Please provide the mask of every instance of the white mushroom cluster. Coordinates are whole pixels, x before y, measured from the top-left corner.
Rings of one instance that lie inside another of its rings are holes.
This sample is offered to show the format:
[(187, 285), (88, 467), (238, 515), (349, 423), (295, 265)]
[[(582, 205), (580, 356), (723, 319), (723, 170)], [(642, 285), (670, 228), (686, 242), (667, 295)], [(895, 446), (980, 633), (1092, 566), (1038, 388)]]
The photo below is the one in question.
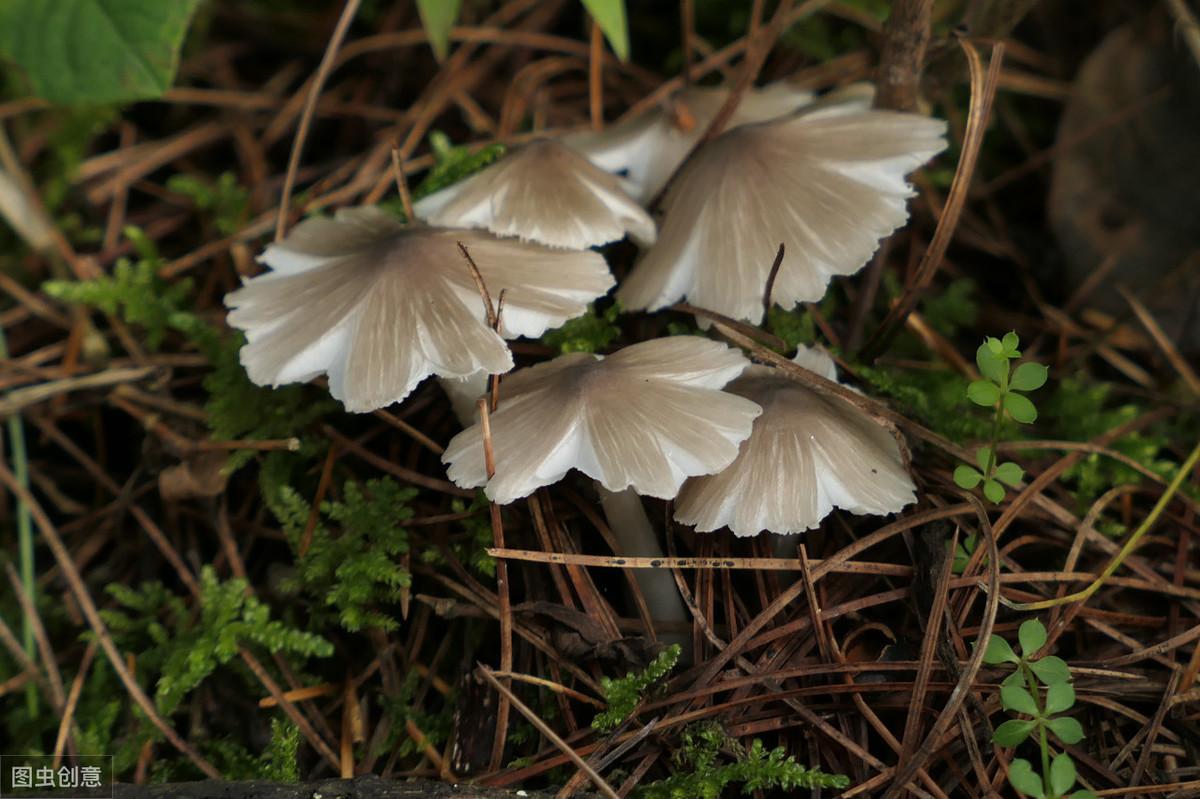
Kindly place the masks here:
[[(465, 427), (443, 453), (449, 476), (460, 487), (482, 487), (493, 502), (510, 503), (577, 470), (595, 479), (605, 490), (676, 500), (675, 518), (703, 532), (727, 527), (739, 535), (812, 529), (835, 507), (856, 513), (888, 514), (915, 500), (915, 489), (890, 433), (848, 403), (818, 394), (768, 368), (751, 366), (741, 352), (698, 335), (651, 339), (602, 355), (573, 353), (508, 374), (487, 426), (491, 453), (485, 458), (485, 431), (472, 412), (489, 375), (508, 373), (515, 365), (505, 338), (536, 337), (578, 315), (616, 284), (602, 255), (591, 248), (628, 237), (643, 251), (615, 296), (627, 310), (657, 310), (681, 301), (757, 324), (762, 320), (764, 286), (780, 243), (787, 252), (771, 297), (784, 308), (821, 299), (831, 278), (861, 270), (885, 236), (907, 221), (908, 174), (944, 148), (945, 123), (917, 115), (871, 110), (859, 100), (829, 102), (782, 83), (745, 93), (726, 132), (698, 146), (702, 134), (728, 97), (727, 89), (688, 89), (668, 108), (653, 110), (603, 131), (533, 141), (461, 182), (421, 200), (409, 225), (377, 208), (361, 207), (302, 222), (259, 257), (270, 269), (227, 296), (230, 324), (246, 333), (240, 359), (254, 382), (272, 386), (327, 375), (330, 391), (349, 411), (366, 412), (403, 400), (429, 375), (441, 378)], [(821, 352), (801, 350), (796, 362), (835, 380), (833, 362)], [(505, 296), (497, 327), (480, 296), (479, 278), (492, 297)], [(660, 209), (644, 208), (664, 191)]]

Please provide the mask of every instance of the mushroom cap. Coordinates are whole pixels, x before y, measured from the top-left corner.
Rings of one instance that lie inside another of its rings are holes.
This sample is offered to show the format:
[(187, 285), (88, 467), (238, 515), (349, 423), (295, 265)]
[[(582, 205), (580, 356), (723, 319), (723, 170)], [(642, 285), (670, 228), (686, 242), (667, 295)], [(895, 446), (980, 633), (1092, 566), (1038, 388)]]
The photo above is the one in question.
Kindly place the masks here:
[[(884, 427), (844, 400), (821, 394), (769, 368), (755, 366), (725, 389), (754, 401), (764, 409), (733, 463), (718, 474), (691, 478), (682, 487), (675, 504), (675, 519), (704, 533), (728, 526), (737, 536), (753, 536), (764, 530), (782, 534), (798, 533), (815, 527), (835, 507), (859, 514), (886, 514), (896, 512), (915, 500), (915, 485), (904, 467), (898, 443)], [(836, 376), (832, 360), (822, 352), (801, 349), (795, 362), (817, 373)]]
[[(643, 203), (649, 202), (659, 193), (694, 146), (729, 95), (729, 87), (708, 88), (690, 86), (676, 96), (694, 122), (687, 130), (682, 129), (668, 108), (659, 106), (598, 132), (589, 131), (568, 135), (563, 141), (609, 172), (625, 172), (632, 197)], [(795, 88), (784, 80), (744, 92), (731, 122), (733, 126), (771, 119), (791, 113), (814, 100), (811, 92)]]
[(717, 472), (732, 462), (761, 409), (753, 402), (718, 390), (749, 365), (742, 353), (716, 341), (694, 336), (679, 336), (639, 342), (606, 357), (576, 352), (513, 373), (502, 381), (499, 408), (489, 417), (496, 473), (487, 480), (481, 426), (477, 423), (452, 439), (443, 456), (451, 480), (465, 488), (484, 486), (491, 500), (504, 505), (561, 479), (573, 467), (615, 492), (631, 487), (642, 495), (673, 498), (686, 477)]
[[(403, 226), (393, 217), (375, 207), (342, 210), (334, 217), (303, 220), (283, 241), (268, 246), (260, 257), (273, 271), (250, 279), (225, 297), (230, 325), (245, 331), (247, 342), (239, 356), (252, 381), (262, 386), (301, 382), (327, 372), (331, 393), (350, 411), (366, 412), (403, 400), (426, 376), (464, 377), (478, 371), (503, 372), (512, 368), (512, 357), (502, 337), (537, 336), (586, 310), (587, 304), (609, 290), (614, 282), (601, 255), (589, 251), (569, 252), (495, 237), (480, 231)], [(476, 285), (457, 244), (467, 246), (493, 299), (506, 289), (500, 334), (489, 328)]]
[(782, 119), (734, 128), (702, 146), (686, 163), (664, 198), (665, 217), (657, 243), (647, 251), (616, 294), (624, 308), (656, 310), (686, 297), (689, 303), (757, 324), (763, 316), (762, 295), (779, 244), (785, 244), (785, 258), (774, 285), (773, 300), (784, 308), (821, 299), (832, 276), (859, 271), (877, 248), (880, 240), (907, 221), (906, 199), (914, 193), (904, 177), (944, 148), (945, 122), (912, 114), (858, 109), (854, 103), (841, 103)]
[(641, 245), (649, 245), (656, 239), (656, 225), (643, 208), (625, 192), (620, 179), (598, 167), (560, 141), (546, 139), (535, 141), (516, 149), (498, 161), (470, 177), (416, 203), (415, 215), (436, 225), (486, 229), (494, 233), (567, 249), (582, 249), (618, 240), (628, 234)]
[(482, 370), (463, 377), (439, 377), (438, 382), (449, 400), (453, 414), (462, 427), (468, 427), (477, 417), (477, 401), (488, 393), (490, 374)]

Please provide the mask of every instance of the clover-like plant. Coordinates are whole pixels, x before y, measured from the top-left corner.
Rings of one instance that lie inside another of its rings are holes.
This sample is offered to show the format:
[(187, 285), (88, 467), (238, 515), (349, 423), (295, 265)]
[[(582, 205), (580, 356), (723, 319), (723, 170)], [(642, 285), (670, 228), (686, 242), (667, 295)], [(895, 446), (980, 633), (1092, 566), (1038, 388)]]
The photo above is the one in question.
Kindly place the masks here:
[(1013, 370), (1010, 362), (1020, 358), (1019, 337), (1015, 332), (1009, 332), (1001, 339), (988, 337), (976, 352), (976, 361), (983, 379), (969, 383), (967, 397), (977, 405), (995, 409), (989, 445), (977, 449), (976, 460), (979, 468), (959, 464), (953, 475), (956, 484), (969, 491), (982, 483), (984, 495), (994, 503), (1002, 502), (1006, 493), (1005, 486), (1017, 487), (1023, 478), (1023, 470), (1013, 462), (999, 463), (995, 452), (1005, 415), (1024, 425), (1037, 420), (1037, 409), (1031, 400), (1022, 393), (1036, 390), (1046, 383), (1048, 367), (1035, 362), (1023, 362)]
[[(1075, 697), (1067, 664), (1058, 656), (1033, 657), (1047, 641), (1047, 630), (1039, 620), (1028, 620), (1019, 627), (1018, 636), (1021, 653), (1017, 654), (1003, 637), (991, 635), (984, 656), (984, 662), (990, 665), (1014, 664), (1017, 668), (1001, 682), (1000, 696), (1004, 710), (1027, 717), (1009, 719), (996, 728), (993, 739), (998, 746), (1017, 747), (1033, 735), (1041, 753), (1041, 775), (1035, 772), (1033, 764), (1022, 758), (1015, 758), (1009, 766), (1009, 781), (1016, 790), (1035, 799), (1055, 799), (1066, 796), (1076, 782), (1076, 767), (1070, 755), (1064, 751), (1051, 757), (1050, 735), (1067, 745), (1078, 743), (1085, 736), (1081, 724), (1074, 717), (1058, 715), (1074, 707)], [(1096, 799), (1093, 791), (1082, 789), (1070, 794), (1070, 799)]]

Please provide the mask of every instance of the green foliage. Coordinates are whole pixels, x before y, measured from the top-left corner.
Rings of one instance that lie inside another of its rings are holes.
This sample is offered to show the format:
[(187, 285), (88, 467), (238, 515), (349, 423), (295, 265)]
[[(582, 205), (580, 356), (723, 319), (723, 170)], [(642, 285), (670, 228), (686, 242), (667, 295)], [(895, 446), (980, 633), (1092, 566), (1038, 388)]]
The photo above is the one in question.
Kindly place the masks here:
[(956, 442), (975, 440), (988, 436), (990, 428), (986, 421), (974, 415), (962, 413), (962, 401), (968, 382), (956, 372), (947, 369), (933, 370), (911, 370), (894, 367), (856, 365), (853, 370), (876, 394), (888, 397), (898, 411)]
[[(1080, 377), (1068, 377), (1062, 380), (1045, 405), (1044, 415), (1061, 437), (1078, 441), (1090, 441), (1131, 421), (1143, 413), (1144, 409), (1131, 402), (1117, 403), (1112, 400), (1112, 384), (1092, 382)], [(1064, 472), (1063, 479), (1074, 483), (1076, 498), (1081, 508), (1090, 506), (1098, 496), (1113, 486), (1140, 482), (1143, 478), (1135, 469), (1110, 457), (1088, 452), (1074, 465)], [(1184, 439), (1195, 436), (1193, 431), (1178, 429), (1171, 435), (1161, 427), (1128, 433), (1109, 443), (1108, 447), (1124, 455), (1168, 480), (1174, 475), (1176, 466), (1171, 460), (1158, 457), (1171, 438)], [(1186, 417), (1175, 421), (1186, 424)]]
[(261, 767), (254, 778), (276, 782), (297, 782), (299, 778), (297, 756), (301, 738), (300, 728), (288, 720), (274, 718), (271, 724), (271, 739), (260, 759)]
[(594, 353), (605, 349), (620, 335), (621, 330), (615, 323), (620, 313), (619, 305), (615, 302), (602, 312), (598, 312), (591, 303), (586, 313), (566, 322), (560, 327), (544, 334), (541, 340), (544, 345), (557, 349), (561, 353), (585, 352)]
[(210, 213), (217, 231), (224, 236), (229, 236), (238, 230), (242, 225), (247, 207), (249, 195), (248, 190), (239, 184), (236, 176), (231, 172), (224, 172), (214, 182), (188, 174), (177, 174), (168, 179), (166, 186), (171, 191), (188, 197), (199, 210)]
[(957, 335), (960, 330), (974, 326), (978, 315), (978, 305), (974, 298), (977, 288), (975, 281), (969, 278), (960, 278), (952, 281), (942, 293), (931, 296), (924, 300), (922, 308), (926, 321), (936, 330), (944, 336), (951, 338)]
[[(117, 116), (117, 109), (113, 106), (89, 106), (85, 107), (65, 107), (49, 112), (50, 130), (46, 148), (47, 160), (45, 169), (36, 175), (43, 201), (49, 211), (55, 212), (63, 205), (72, 187), (72, 180), (86, 155), (93, 139), (112, 125)], [(99, 243), (104, 233), (98, 226), (88, 226), (78, 214), (72, 213), (58, 218), (59, 226), (72, 241), (83, 243)]]
[(417, 200), (441, 190), (471, 175), (497, 160), (505, 153), (506, 149), (502, 144), (491, 144), (473, 152), (468, 146), (454, 146), (447, 135), (439, 131), (433, 131), (428, 138), (435, 160), (434, 166), (429, 170), (424, 179), (412, 192), (413, 199)]
[[(116, 264), (112, 275), (88, 281), (49, 281), (41, 287), (49, 295), (67, 302), (91, 306), (142, 327), (145, 333), (144, 341), (149, 349), (156, 350), (161, 346), (168, 332), (172, 330), (183, 332), (191, 336), (204, 336), (206, 343), (216, 339), (213, 331), (202, 332), (207, 326), (189, 311), (185, 310), (185, 303), (192, 290), (191, 282), (185, 279), (170, 285), (157, 276), (156, 260), (144, 259), (133, 262), (122, 258)], [(135, 229), (126, 229), (126, 235), (140, 244), (146, 239)]]
[(623, 61), (628, 59), (630, 50), (628, 25), (625, 0), (582, 0), (583, 4), (595, 20), (619, 59)]
[[(378, 608), (399, 601), (401, 589), (410, 586), (411, 574), (400, 564), (400, 558), (409, 552), (408, 531), (400, 524), (413, 515), (408, 504), (416, 495), (416, 489), (402, 487), (389, 477), (371, 480), (362, 485), (350, 480), (345, 483), (341, 501), (325, 501), (320, 508), (321, 519), (313, 528), (308, 548), (301, 554), (302, 539), (309, 522), (310, 506), (288, 482), (290, 465), (282, 456), (266, 459), (259, 479), (265, 502), (281, 524), (296, 555), (296, 576), (283, 587), (306, 595), (337, 614), (340, 625), (353, 632), (368, 628), (395, 629), (398, 622)], [(327, 527), (328, 521), (337, 524), (336, 534)]]
[[(469, 504), (460, 499), (452, 499), (451, 504), (451, 511), (456, 514), (472, 513), (460, 523), (466, 533), (464, 539), (452, 543), (452, 549), (459, 560), (466, 563), (478, 573), (489, 578), (495, 578), (496, 560), (486, 550), (494, 544), (494, 535), (488, 513), (489, 503), (482, 491), (478, 491)], [(432, 548), (426, 551), (429, 557), (439, 556), (438, 551)]]
[[(997, 727), (993, 739), (998, 746), (1017, 747), (1034, 735), (1041, 752), (1042, 774), (1038, 776), (1029, 760), (1014, 758), (1009, 768), (1009, 781), (1016, 790), (1035, 799), (1056, 799), (1066, 795), (1076, 782), (1075, 766), (1069, 754), (1062, 752), (1051, 758), (1049, 734), (1068, 745), (1077, 743), (1085, 737), (1082, 727), (1074, 717), (1058, 715), (1074, 707), (1075, 697), (1067, 664), (1056, 656), (1034, 657), (1048, 639), (1045, 627), (1038, 619), (1023, 622), (1018, 631), (1020, 654), (1001, 636), (991, 635), (983, 659), (987, 665), (1015, 665), (1015, 670), (1001, 682), (1000, 696), (1003, 708), (1013, 714), (1030, 718), (1012, 718)], [(1094, 799), (1095, 794), (1086, 789), (1071, 793), (1071, 799)]]
[(382, 695), (379, 699), (386, 714), (393, 724), (390, 733), (385, 739), (376, 754), (397, 752), (399, 758), (407, 758), (420, 753), (418, 746), (405, 730), (406, 722), (411, 719), (425, 736), (426, 741), (436, 749), (440, 749), (449, 737), (453, 726), (454, 704), (453, 695), (449, 696), (437, 712), (424, 712), (415, 701), (415, 697), (424, 680), (416, 670), (410, 670), (405, 674), (396, 695)]
[[(450, 31), (459, 15), (461, 0), (417, 0), (418, 11), (431, 46), (439, 60), (445, 57), (448, 48)], [(629, 49), (629, 36), (625, 4), (625, 0), (582, 0), (583, 4), (595, 19), (617, 56), (623, 61), (628, 59)]]
[[(138, 228), (128, 227), (123, 231), (141, 255), (138, 261), (119, 260), (112, 274), (87, 281), (49, 281), (42, 286), (44, 292), (63, 301), (94, 307), (143, 328), (146, 345), (154, 351), (161, 347), (170, 331), (181, 334), (209, 359), (213, 369), (204, 376), (203, 385), (210, 396), (205, 406), (212, 435), (219, 440), (292, 438), (315, 420), (336, 409), (336, 403), (324, 395), (317, 400), (306, 386), (287, 386), (277, 389), (253, 385), (240, 364), (239, 351), (245, 342), (241, 333), (223, 337), (219, 329), (202, 319), (189, 308), (192, 283), (186, 279), (169, 284), (157, 275), (161, 260), (153, 242)], [(253, 456), (251, 449), (232, 453), (227, 469), (231, 471), (247, 463)]]
[(134, 590), (116, 583), (106, 588), (120, 608), (102, 611), (105, 621), (123, 649), (140, 652), (139, 671), (156, 670), (159, 674), (155, 695), (156, 704), (161, 714), (168, 715), (175, 711), (184, 698), (219, 667), (233, 659), (244, 646), (256, 645), (271, 653), (287, 652), (304, 657), (327, 657), (333, 653), (332, 645), (319, 636), (291, 628), (271, 618), (269, 607), (247, 593), (248, 583), (240, 577), (221, 582), (209, 565), (201, 571), (201, 593), (196, 614), (190, 611), (183, 599), (169, 592), (161, 583), (150, 582)]
[[(240, 332), (227, 337), (212, 356), (212, 370), (204, 376), (203, 386), (210, 396), (205, 407), (212, 436), (218, 440), (269, 440), (295, 437), (316, 420), (337, 410), (337, 404), (324, 391), (319, 395), (308, 385), (291, 385), (274, 388), (259, 386), (251, 382), (240, 362), (238, 352), (246, 341)], [(249, 462), (254, 456), (253, 450), (241, 450), (232, 454), (226, 469), (232, 471)]]
[(983, 379), (969, 383), (966, 394), (974, 404), (995, 409), (990, 444), (976, 451), (977, 467), (959, 464), (954, 473), (955, 484), (968, 491), (982, 484), (984, 495), (994, 503), (1002, 502), (1006, 493), (1005, 486), (1018, 487), (1023, 479), (1023, 470), (1013, 462), (998, 463), (995, 451), (999, 438), (1002, 422), (1006, 416), (1021, 424), (1030, 424), (1037, 419), (1037, 408), (1022, 392), (1029, 392), (1044, 386), (1049, 372), (1044, 365), (1033, 362), (1023, 362), (1012, 371), (1010, 362), (1020, 358), (1019, 337), (1014, 331), (999, 339), (989, 336), (977, 350), (976, 361)]
[(461, 0), (417, 0), (417, 6), (422, 25), (438, 60), (444, 59), (447, 54), (451, 30), (459, 15)]
[(787, 311), (776, 305), (772, 305), (767, 314), (767, 327), (771, 333), (785, 342), (789, 352), (794, 352), (801, 345), (810, 345), (816, 342), (816, 332), (815, 323), (811, 312), (802, 306)]
[(89, 104), (112, 103), (159, 97), (169, 88), (175, 76), (184, 35), (199, 0), (72, 0), (68, 2), (48, 2), (44, 0), (8, 0), (0, 4), (0, 55), (23, 68), (34, 95), (59, 104)]
[(634, 710), (641, 701), (648, 689), (660, 680), (674, 668), (680, 656), (681, 648), (677, 643), (662, 650), (642, 672), (630, 672), (624, 677), (615, 680), (607, 677), (602, 678), (601, 686), (608, 708), (593, 718), (591, 726), (596, 731), (606, 733), (616, 729)]
[[(748, 795), (760, 791), (825, 788), (844, 789), (849, 785), (849, 779), (843, 775), (828, 774), (799, 764), (780, 746), (768, 752), (760, 740), (755, 739), (747, 750), (715, 724), (700, 724), (687, 727), (682, 736), (682, 747), (672, 756), (678, 772), (667, 778), (638, 788), (633, 795), (639, 799), (719, 799), (728, 785), (741, 784), (741, 794)], [(727, 753), (733, 759), (722, 762), (723, 753)]]

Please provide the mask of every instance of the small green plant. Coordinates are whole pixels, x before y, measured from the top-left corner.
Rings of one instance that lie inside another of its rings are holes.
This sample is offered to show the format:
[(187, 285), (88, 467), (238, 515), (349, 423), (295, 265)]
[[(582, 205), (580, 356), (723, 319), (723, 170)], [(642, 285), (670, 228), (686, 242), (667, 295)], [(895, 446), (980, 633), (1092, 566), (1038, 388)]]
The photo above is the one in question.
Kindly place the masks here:
[[(273, 389), (252, 384), (239, 362), (239, 350), (245, 342), (242, 334), (226, 335), (190, 309), (191, 281), (185, 279), (168, 284), (157, 273), (162, 261), (155, 245), (140, 229), (130, 226), (123, 231), (140, 256), (135, 262), (124, 258), (117, 263), (112, 275), (85, 281), (48, 281), (41, 286), (47, 294), (64, 301), (100, 309), (142, 329), (147, 347), (157, 351), (171, 332), (180, 334), (209, 360), (213, 368), (204, 376), (203, 385), (209, 396), (205, 409), (213, 438), (220, 440), (248, 439), (253, 440), (292, 438), (316, 419), (336, 409), (337, 405), (324, 394), (315, 400), (310, 388), (296, 385)], [(234, 451), (226, 467), (229, 473), (252, 460), (253, 450)]]
[[(401, 523), (413, 515), (409, 504), (418, 492), (386, 477), (359, 483), (349, 480), (344, 483), (341, 501), (324, 501), (320, 507), (321, 519), (309, 529), (310, 505), (288, 482), (292, 463), (282, 452), (264, 461), (259, 480), (266, 504), (279, 521), (296, 556), (295, 577), (284, 582), (284, 589), (312, 598), (319, 605), (336, 612), (339, 624), (353, 633), (366, 628), (395, 629), (399, 623), (383, 609), (399, 601), (402, 588), (410, 586), (411, 574), (401, 563), (401, 556), (409, 552), (408, 530)], [(332, 531), (327, 524), (337, 525)]]
[(268, 781), (285, 782), (296, 782), (300, 779), (297, 759), (298, 750), (302, 738), (299, 727), (289, 720), (274, 718), (271, 723), (271, 740), (260, 758), (261, 769), (255, 778)]
[(194, 204), (196, 209), (210, 213), (217, 231), (224, 236), (230, 236), (242, 226), (249, 198), (249, 191), (238, 183), (236, 175), (231, 172), (223, 172), (215, 182), (188, 174), (176, 174), (169, 178), (166, 185), (169, 190), (188, 197)]
[(159, 711), (165, 716), (173, 713), (187, 695), (221, 666), (233, 660), (244, 646), (256, 645), (272, 653), (286, 652), (303, 657), (327, 657), (333, 653), (333, 645), (319, 636), (289, 627), (280, 621), (271, 619), (271, 608), (247, 593), (248, 583), (240, 577), (221, 582), (212, 567), (206, 565), (201, 572), (198, 612), (189, 611), (184, 600), (168, 591), (161, 583), (149, 582), (135, 590), (116, 583), (109, 585), (107, 590), (122, 608), (102, 611), (106, 623), (124, 649), (140, 652), (139, 672), (159, 671), (155, 696)]
[(811, 345), (817, 340), (816, 327), (811, 311), (802, 306), (791, 310), (786, 310), (777, 305), (772, 305), (767, 314), (767, 326), (770, 332), (784, 342), (789, 353), (794, 353), (799, 345)]
[[(1009, 766), (1009, 781), (1016, 790), (1035, 799), (1057, 799), (1066, 795), (1076, 783), (1076, 766), (1066, 751), (1051, 756), (1050, 735), (1067, 745), (1078, 743), (1085, 736), (1081, 725), (1074, 717), (1058, 715), (1074, 707), (1075, 697), (1067, 664), (1058, 656), (1033, 657), (1048, 640), (1044, 624), (1035, 619), (1024, 622), (1017, 631), (1021, 652), (1017, 654), (1003, 637), (991, 635), (984, 656), (984, 662), (990, 665), (1013, 664), (1016, 668), (1001, 684), (1001, 701), (1005, 711), (1030, 717), (1009, 719), (995, 729), (994, 740), (998, 746), (1017, 747), (1033, 736), (1040, 749), (1041, 774), (1036, 773), (1030, 761), (1016, 757)], [(1079, 790), (1069, 795), (1073, 799), (1096, 799), (1091, 790)]]
[[(460, 522), (465, 534), (452, 542), (451, 549), (459, 560), (471, 566), (478, 574), (494, 579), (496, 570), (496, 559), (486, 551), (494, 545), (494, 536), (490, 519), (487, 512), (489, 503), (483, 491), (478, 491), (470, 503), (460, 499), (452, 499), (451, 504), (451, 511), (456, 514), (470, 513), (471, 515)], [(431, 547), (423, 554), (427, 562), (432, 562), (433, 558), (441, 558), (437, 549)]]
[(489, 144), (474, 152), (468, 146), (454, 146), (447, 135), (440, 131), (433, 131), (428, 138), (435, 162), (424, 179), (412, 192), (415, 201), (449, 186), (471, 175), (500, 158), (507, 151), (503, 144)]
[(561, 327), (547, 332), (541, 339), (542, 343), (558, 350), (563, 354), (577, 352), (594, 353), (605, 349), (622, 333), (616, 322), (620, 312), (619, 305), (615, 302), (606, 309), (598, 312), (592, 303), (586, 313), (564, 323)]
[(925, 318), (929, 325), (946, 337), (955, 337), (962, 329), (968, 329), (975, 325), (978, 314), (978, 304), (976, 300), (977, 286), (974, 280), (965, 277), (955, 279), (948, 284), (942, 292), (924, 300), (922, 307)]
[(596, 731), (606, 733), (616, 729), (634, 710), (649, 688), (659, 681), (675, 667), (681, 652), (681, 647), (677, 644), (672, 644), (659, 653), (651, 663), (641, 672), (631, 672), (622, 678), (614, 679), (604, 677), (601, 681), (601, 687), (608, 707), (593, 718), (591, 726)]
[(999, 463), (996, 454), (1002, 423), (1006, 416), (1022, 424), (1029, 424), (1037, 420), (1037, 409), (1031, 400), (1022, 393), (1035, 390), (1046, 384), (1048, 368), (1033, 361), (1022, 363), (1012, 370), (1010, 362), (1020, 358), (1019, 337), (1015, 332), (1009, 332), (1001, 340), (989, 336), (976, 352), (976, 361), (983, 379), (969, 383), (967, 397), (977, 405), (995, 409), (989, 445), (979, 448), (976, 453), (978, 468), (959, 464), (953, 475), (957, 485), (969, 491), (982, 483), (984, 495), (994, 503), (1002, 502), (1006, 493), (1005, 486), (1017, 487), (1023, 478), (1023, 470), (1013, 462)]
[[(749, 748), (743, 747), (716, 723), (703, 723), (687, 727), (682, 734), (682, 745), (673, 757), (677, 772), (668, 778), (640, 787), (633, 795), (639, 799), (718, 799), (729, 784), (742, 784), (741, 793), (747, 795), (759, 791), (826, 788), (843, 789), (850, 785), (846, 775), (830, 774), (801, 765), (781, 747), (768, 751), (759, 739), (753, 740)], [(723, 753), (732, 758), (731, 762), (720, 762)]]

